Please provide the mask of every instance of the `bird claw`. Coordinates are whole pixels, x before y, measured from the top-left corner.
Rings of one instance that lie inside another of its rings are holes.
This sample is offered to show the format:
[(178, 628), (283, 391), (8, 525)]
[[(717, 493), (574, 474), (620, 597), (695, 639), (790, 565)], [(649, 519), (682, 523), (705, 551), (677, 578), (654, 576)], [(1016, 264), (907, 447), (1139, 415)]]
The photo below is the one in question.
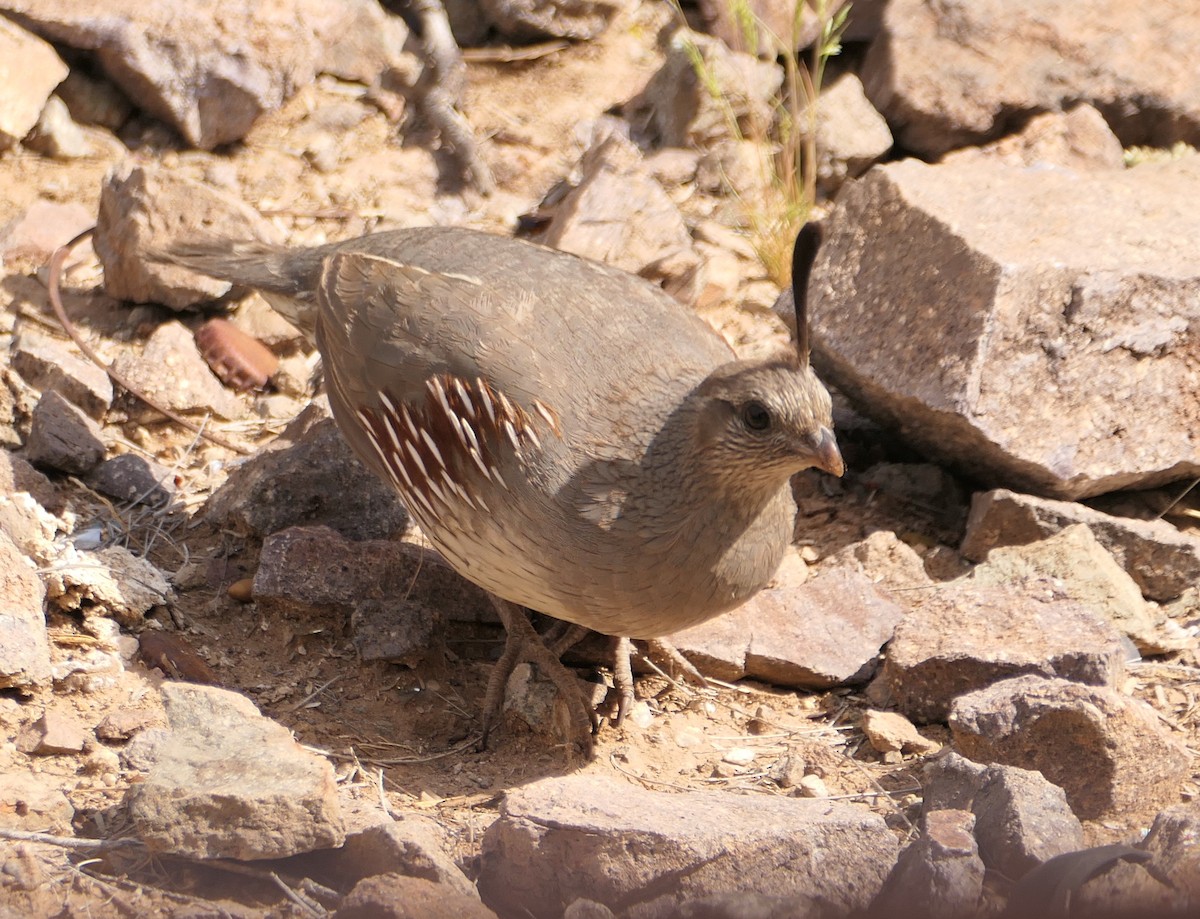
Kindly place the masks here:
[(522, 662), (531, 663), (554, 684), (567, 709), (571, 727), (569, 733), (582, 745), (585, 755), (590, 758), (594, 752), (594, 737), (600, 726), (600, 719), (581, 689), (574, 673), (561, 663), (558, 656), (587, 630), (575, 627), (567, 628), (549, 647), (532, 626), (527, 609), (493, 597), (495, 605), (506, 630), (505, 650), (491, 672), (483, 705), (481, 748), (486, 748), (491, 729), (499, 719), (508, 683), (517, 665)]

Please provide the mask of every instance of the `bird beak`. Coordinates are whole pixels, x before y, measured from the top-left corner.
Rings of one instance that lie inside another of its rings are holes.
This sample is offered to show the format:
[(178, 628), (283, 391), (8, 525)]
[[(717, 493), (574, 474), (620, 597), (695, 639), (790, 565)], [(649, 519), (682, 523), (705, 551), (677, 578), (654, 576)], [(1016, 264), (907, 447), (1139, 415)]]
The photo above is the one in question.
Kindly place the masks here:
[(828, 428), (822, 427), (819, 432), (819, 438), (816, 443), (814, 453), (816, 460), (813, 465), (818, 468), (832, 475), (840, 477), (844, 472), (844, 463), (833, 432)]

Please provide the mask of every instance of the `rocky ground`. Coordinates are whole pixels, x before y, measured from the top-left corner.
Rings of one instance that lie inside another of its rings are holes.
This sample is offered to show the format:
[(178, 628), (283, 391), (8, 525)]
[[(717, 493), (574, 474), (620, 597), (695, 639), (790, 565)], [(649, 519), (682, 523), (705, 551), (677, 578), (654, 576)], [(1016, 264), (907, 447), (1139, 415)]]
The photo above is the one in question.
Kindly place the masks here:
[[(520, 672), (489, 748), (478, 750), (479, 706), (502, 635), (485, 597), (426, 550), (400, 503), (350, 457), (315, 386), (312, 349), (267, 306), (143, 257), (170, 238), (208, 228), (313, 243), (399, 226), (457, 224), (528, 237), (613, 263), (659, 282), (749, 355), (787, 343), (780, 185), (788, 76), (765, 29), (751, 42), (718, 0), (682, 12), (721, 40), (681, 31), (680, 11), (658, 1), (447, 4), (466, 70), (447, 60), (428, 12), (403, 19), (372, 4), (0, 0), (0, 370), (0, 914), (18, 916), (769, 916), (1069, 914), (1141, 909), (1154, 916), (1200, 906), (1197, 781), (1200, 502), (1190, 490), (1200, 472), (1200, 215), (1200, 85), (1188, 62), (1200, 38), (1200, 13), (1185, 1), (1012, 4), (857, 1), (817, 106), (815, 179), (825, 238), (811, 285), (814, 361), (832, 385), (847, 476), (798, 475), (796, 548), (770, 587), (742, 609), (673, 637), (712, 682), (699, 689), (645, 668), (631, 717), (602, 729), (590, 762), (562, 738), (562, 712), (536, 672)], [(95, 223), (96, 234), (66, 257), (61, 285), (68, 322), (111, 375), (89, 360), (50, 310), (50, 253)], [(598, 640), (568, 658), (603, 703), (608, 675)], [(765, 0), (750, 4), (782, 35), (792, 8)], [(169, 422), (128, 391), (137, 389), (202, 431)], [(795, 48), (819, 33), (807, 16)]]

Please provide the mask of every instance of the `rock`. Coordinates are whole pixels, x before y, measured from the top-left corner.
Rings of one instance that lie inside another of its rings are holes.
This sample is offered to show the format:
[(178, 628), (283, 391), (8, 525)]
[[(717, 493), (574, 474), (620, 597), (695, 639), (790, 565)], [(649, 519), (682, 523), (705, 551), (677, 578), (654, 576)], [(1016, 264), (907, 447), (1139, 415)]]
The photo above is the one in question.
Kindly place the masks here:
[(128, 98), (110, 82), (86, 72), (81, 68), (75, 68), (58, 87), (56, 93), (66, 104), (72, 118), (78, 123), (103, 127), (115, 133), (125, 125), (134, 110)]
[[(1129, 911), (1134, 904), (1116, 902), (1117, 898), (1107, 903), (1097, 902), (1094, 892), (1088, 906), (1083, 908), (1082, 892), (1092, 879), (1108, 877), (1110, 873), (1121, 874), (1120, 868), (1125, 860), (1143, 862), (1148, 859), (1144, 852), (1124, 844), (1110, 844), (1060, 855), (1033, 870), (1010, 890), (1002, 919), (1018, 919), (1025, 916), (1065, 917), (1069, 915), (1088, 916), (1133, 916), (1174, 914), (1151, 909), (1147, 913), (1139, 909)], [(1152, 899), (1137, 903), (1138, 907), (1151, 905)]]
[[(815, 13), (818, 4), (809, 1), (805, 10), (799, 12), (797, 0), (750, 0), (740, 7), (723, 0), (699, 0), (698, 12), (705, 31), (716, 37), (733, 50), (773, 59), (808, 47), (819, 36), (821, 25)], [(843, 0), (829, 0), (822, 4), (826, 17), (830, 18), (847, 3)], [(852, 15), (858, 11), (859, 1), (852, 7)]]
[[(631, 120), (646, 122), (662, 147), (705, 148), (725, 139), (764, 137), (774, 117), (774, 100), (782, 84), (782, 70), (773, 63), (763, 62), (750, 55), (731, 51), (721, 41), (680, 28), (672, 37), (663, 66), (650, 80), (641, 94), (629, 104)], [(695, 58), (699, 59), (708, 78), (702, 80), (696, 71)], [(719, 87), (721, 100), (714, 98), (709, 85)]]
[(602, 32), (620, 7), (624, 4), (623, 0), (480, 0), (479, 7), (498, 32), (516, 42), (533, 42), (547, 39), (562, 38), (576, 40), (586, 40), (594, 38)]
[(95, 732), (98, 739), (110, 743), (123, 743), (129, 741), (133, 736), (151, 725), (154, 721), (152, 714), (143, 710), (131, 709), (123, 709), (116, 711), (110, 712), (96, 725)]
[(76, 754), (82, 752), (90, 732), (74, 718), (49, 709), (35, 722), (22, 731), (17, 737), (16, 744), (18, 750), (29, 755), (49, 755)]
[(91, 144), (82, 130), (72, 119), (66, 104), (59, 97), (51, 96), (46, 102), (37, 123), (26, 139), (24, 146), (47, 157), (64, 160), (78, 159), (92, 155), (94, 151)]
[(0, 534), (0, 689), (14, 689), (27, 693), (36, 687), (47, 685), (51, 677), (50, 652), (43, 609), (45, 590), (35, 568), (7, 536)]
[(1076, 503), (1046, 499), (999, 489), (974, 495), (961, 548), (963, 556), (981, 562), (994, 547), (1026, 544), (1040, 540), (1076, 523), (1084, 524), (1134, 580), (1147, 598), (1162, 601), (1174, 599), (1200, 580), (1200, 538), (1182, 532), (1165, 520), (1140, 520), (1110, 515)]
[(634, 919), (671, 916), (678, 902), (745, 890), (750, 877), (755, 892), (764, 896), (809, 896), (825, 900), (832, 911), (850, 912), (865, 906), (876, 894), (895, 859), (896, 843), (880, 817), (860, 807), (839, 802), (701, 792), (667, 793), (647, 791), (628, 783), (589, 773), (537, 781), (506, 793), (499, 819), (485, 831), (478, 884), (484, 902), (499, 913), (556, 917), (577, 898), (591, 899)]
[(942, 468), (931, 463), (901, 463), (883, 462), (871, 465), (861, 473), (859, 480), (864, 488), (873, 492), (873, 502), (881, 506), (884, 513), (891, 512), (896, 519), (911, 521), (915, 529), (948, 543), (960, 540), (967, 513), (967, 500), (962, 485)]
[[(18, 216), (0, 228), (0, 263), (11, 265), (24, 263), (42, 267), (57, 249), (94, 224), (94, 212), (80, 204), (37, 199)], [(52, 341), (23, 328), (19, 341), (23, 344), (26, 340), (36, 338), (46, 342)], [(17, 369), (31, 385), (42, 388), (39, 384), (30, 380), (23, 370)], [(64, 354), (71, 362), (83, 363), (72, 355)], [(89, 362), (95, 372), (104, 373)], [(14, 367), (18, 351), (13, 351)], [(111, 402), (111, 384), (109, 398)]]
[[(904, 147), (930, 157), (1001, 134), (1015, 121), (1036, 112), (1054, 110), (1083, 101), (1093, 105), (1109, 117), (1124, 146), (1146, 144), (1166, 147), (1181, 139), (1195, 143), (1200, 134), (1200, 79), (1181, 59), (1185, 49), (1200, 41), (1200, 14), (1186, 2), (1174, 6), (1168, 20), (1132, 0), (1098, 0), (1082, 20), (1072, 0), (1049, 0), (1035, 9), (1016, 9), (1000, 0), (934, 6), (919, 0), (889, 0), (884, 12), (884, 30), (863, 61), (862, 77), (872, 102), (900, 129), (899, 138)], [(1110, 29), (1112, 22), (1121, 22), (1121, 30)]]
[(924, 738), (910, 721), (899, 713), (867, 710), (863, 712), (861, 727), (868, 741), (875, 750), (884, 753), (900, 753), (920, 755), (932, 754), (940, 750), (941, 745), (935, 741)]
[(579, 898), (572, 902), (563, 913), (563, 919), (614, 919), (614, 913), (604, 905), (585, 898)]
[(194, 858), (233, 858), (247, 860), (277, 858), (342, 844), (344, 839), (333, 772), (329, 762), (300, 747), (286, 728), (261, 715), (248, 698), (214, 687), (169, 682), (161, 685), (171, 732), (156, 746), (154, 762), (142, 783), (131, 786), (126, 801), (134, 832), (151, 850)]
[[(581, 163), (582, 178), (554, 208), (554, 215), (542, 241), (549, 246), (601, 261), (660, 282), (666, 290), (687, 303), (694, 299), (699, 259), (681, 213), (659, 183), (648, 174), (636, 146), (618, 134), (612, 134), (585, 153)], [(668, 276), (661, 276), (664, 262), (672, 266)]]
[(810, 287), (815, 367), (862, 410), (897, 431), (928, 457), (966, 471), (977, 481), (1074, 499), (1120, 489), (1151, 487), (1200, 474), (1191, 408), (1200, 396), (1200, 381), (1186, 358), (1196, 346), (1200, 297), (1200, 257), (1183, 242), (1200, 233), (1200, 213), (1182, 204), (1193, 189), (1200, 195), (1200, 156), (1126, 170), (1067, 174), (1051, 170), (1018, 169), (991, 162), (929, 166), (912, 159), (877, 167), (843, 192), (829, 218)]
[(1114, 686), (1122, 675), (1125, 652), (1119, 636), (1109, 623), (1083, 605), (1042, 593), (1029, 595), (1013, 589), (976, 587), (959, 580), (926, 594), (923, 604), (902, 619), (887, 652), (882, 677), (898, 710), (919, 723), (944, 720), (957, 696), (1025, 672), (1053, 676), (1095, 685)]
[(984, 561), (966, 577), (968, 582), (984, 586), (1010, 586), (1031, 594), (1039, 590), (1052, 592), (1055, 596), (1074, 601), (1101, 615), (1120, 631), (1131, 639), (1142, 653), (1159, 654), (1184, 647), (1190, 640), (1183, 637), (1173, 639), (1161, 633), (1137, 585), (1085, 525), (1076, 523), (1038, 542), (1016, 547), (1000, 547), (992, 550)]
[(285, 615), (298, 609), (333, 612), (351, 619), (357, 648), (365, 660), (418, 660), (428, 652), (447, 617), (472, 621), (489, 621), (495, 611), (486, 593), (457, 574), (434, 552), (408, 543), (379, 540), (352, 543), (326, 527), (291, 527), (265, 540), (254, 579), (253, 595), (264, 615)]
[(1084, 837), (1082, 825), (1069, 806), (1064, 791), (1037, 772), (1006, 765), (980, 765), (952, 752), (925, 764), (923, 812), (947, 808), (970, 809), (975, 817), (974, 834), (985, 866), (1015, 881), (1046, 860), (1083, 847)]
[(86, 475), (103, 459), (106, 450), (101, 429), (97, 423), (53, 389), (43, 394), (34, 409), (30, 431), (25, 447), (25, 456), (32, 464), (76, 475)]
[(1082, 820), (1117, 815), (1125, 819), (1156, 812), (1160, 807), (1177, 801), (1181, 784), (1190, 774), (1190, 757), (1185, 748), (1162, 727), (1151, 707), (1111, 688), (1028, 675), (1000, 681), (986, 688), (960, 696), (953, 704), (949, 720), (956, 748), (975, 761), (1003, 763), (1036, 770), (1064, 789), (1073, 810)]
[(252, 209), (235, 196), (157, 167), (122, 165), (113, 171), (102, 186), (94, 246), (104, 268), (105, 290), (113, 298), (142, 303), (158, 303), (178, 310), (223, 297), (230, 292), (232, 285), (148, 258), (147, 254), (166, 250), (172, 243), (206, 238), (216, 226), (227, 238), (275, 239), (275, 229)]
[(703, 672), (727, 680), (749, 677), (778, 685), (818, 689), (865, 682), (875, 670), (879, 649), (889, 640), (904, 612), (878, 591), (868, 578), (849, 569), (831, 569), (806, 584), (769, 586), (735, 611), (670, 636), (671, 642)]
[(884, 917), (913, 915), (913, 904), (920, 904), (920, 914), (931, 919), (958, 919), (979, 914), (983, 892), (984, 864), (980, 857), (972, 831), (976, 820), (971, 813), (960, 810), (934, 810), (926, 812), (922, 820), (921, 835), (904, 850), (871, 907), (870, 915)]
[(911, 546), (901, 540), (893, 531), (875, 530), (864, 539), (848, 544), (829, 557), (827, 564), (832, 567), (842, 567), (860, 572), (873, 583), (901, 589), (892, 595), (892, 600), (918, 606), (924, 591), (917, 588), (935, 588), (935, 582), (928, 576), (923, 559)]
[(1114, 862), (1103, 871), (1086, 879), (1070, 897), (1071, 910), (1079, 916), (1181, 916), (1194, 911), (1194, 904), (1189, 904), (1186, 897), (1163, 882), (1146, 866), (1127, 856)]
[(388, 539), (404, 533), (410, 520), (396, 492), (360, 463), (325, 412), (308, 411), (271, 446), (233, 468), (224, 484), (214, 492), (202, 509), (205, 520), (243, 534), (261, 537), (293, 526), (324, 525), (353, 540)]
[(817, 183), (830, 197), (848, 179), (857, 178), (891, 149), (893, 138), (886, 121), (867, 99), (861, 81), (852, 73), (847, 73), (822, 89), (817, 105), (815, 137), (817, 154)]
[(371, 48), (376, 61), (394, 58), (403, 42), (403, 26), (369, 10), (366, 0), (328, 5), (315, 0), (275, 0), (267, 5), (246, 0), (177, 0), (149, 5), (134, 5), (125, 0), (92, 0), (84, 5), (71, 0), (4, 0), (0, 8), (46, 39), (93, 55), (105, 74), (140, 107), (172, 125), (193, 146), (208, 150), (243, 138), (261, 114), (279, 107), (297, 88), (311, 84), (318, 71), (341, 72), (349, 79), (361, 76), (367, 65), (348, 50)]
[(1186, 804), (1178, 804), (1167, 808), (1157, 815), (1148, 833), (1139, 846), (1151, 855), (1158, 871), (1179, 891), (1189, 897), (1193, 904), (1200, 902), (1200, 805), (1193, 801)]
[[(108, 374), (89, 360), (77, 357), (65, 343), (25, 329), (15, 343), (11, 353), (11, 365), (29, 385), (43, 391), (54, 390), (96, 420), (102, 420), (113, 400), (113, 387)], [(34, 205), (26, 214), (32, 214), (40, 205)], [(55, 215), (47, 214), (47, 219), (58, 219)], [(60, 206), (48, 205), (53, 209)]]
[(1124, 169), (1124, 153), (1121, 143), (1100, 113), (1093, 106), (1082, 103), (1065, 112), (1053, 111), (1034, 115), (1019, 132), (980, 147), (965, 147), (948, 154), (940, 161), (944, 163), (991, 159), (1013, 166), (1055, 166), (1073, 170), (1104, 169)]
[(220, 681), (216, 673), (207, 661), (181, 633), (147, 628), (140, 632), (138, 638), (138, 653), (145, 666), (159, 669), (168, 678), (197, 684), (218, 685)]
[[(181, 322), (171, 321), (158, 326), (147, 340), (140, 354), (123, 350), (113, 362), (114, 370), (149, 397), (165, 407), (184, 414), (210, 412), (223, 419), (235, 419), (245, 414), (242, 404), (217, 378), (199, 352), (192, 334)], [(120, 403), (133, 418), (161, 417), (140, 399), (130, 396)]]
[(336, 919), (432, 919), (436, 917), (461, 917), (465, 919), (496, 919), (496, 914), (484, 906), (479, 899), (424, 879), (397, 873), (387, 873), (372, 876), (358, 882), (332, 915)]
[(175, 475), (173, 471), (152, 459), (137, 454), (129, 453), (115, 456), (104, 461), (94, 470), (89, 478), (89, 485), (99, 492), (120, 501), (159, 507), (170, 503), (175, 494)]
[(28, 492), (0, 490), (0, 531), (25, 555), (32, 559), (41, 560), (54, 555), (53, 542), (58, 534), (61, 521), (48, 513)]
[(375, 825), (347, 836), (341, 847), (310, 856), (323, 874), (338, 883), (357, 882), (374, 876), (392, 873), (423, 880), (436, 885), (441, 892), (479, 901), (474, 884), (468, 880), (449, 855), (446, 831), (433, 818), (409, 814), (399, 819)]
[(110, 617), (127, 626), (140, 624), (145, 614), (154, 607), (165, 604), (173, 593), (168, 580), (152, 563), (133, 554), (122, 546), (114, 545), (94, 551), (79, 549), (69, 544), (63, 547), (43, 576), (46, 586), (47, 597), (58, 609), (68, 612), (81, 612), (88, 617), (101, 616)]
[(47, 833), (71, 834), (74, 809), (61, 790), (47, 782), (44, 776), (10, 769), (0, 772), (0, 828)]
[(18, 492), (26, 492), (43, 507), (56, 515), (65, 509), (65, 502), (53, 483), (42, 473), (21, 457), (8, 451), (0, 450), (0, 495), (12, 495)]
[(52, 91), (67, 76), (68, 68), (56, 53), (52, 46), (0, 15), (0, 60), (5, 60), (5, 70), (0, 79), (0, 151), (8, 149), (23, 139), (35, 125), (44, 106)]

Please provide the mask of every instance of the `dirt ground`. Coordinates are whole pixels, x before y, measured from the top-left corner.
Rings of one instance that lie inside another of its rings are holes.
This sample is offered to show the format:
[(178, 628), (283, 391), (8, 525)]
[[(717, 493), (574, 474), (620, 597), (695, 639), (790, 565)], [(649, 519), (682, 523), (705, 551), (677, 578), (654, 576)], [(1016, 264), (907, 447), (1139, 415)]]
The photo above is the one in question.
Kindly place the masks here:
[[(116, 507), (63, 477), (57, 483), (72, 500), (79, 530), (100, 522), (167, 572), (191, 572), (161, 623), (179, 631), (216, 672), (220, 685), (243, 692), (305, 744), (328, 754), (363, 823), (384, 810), (430, 813), (447, 828), (468, 875), (505, 790), (542, 777), (586, 769), (657, 789), (720, 789), (730, 794), (786, 794), (770, 776), (786, 753), (798, 754), (822, 778), (831, 796), (863, 801), (884, 815), (899, 836), (909, 834), (920, 800), (920, 759), (885, 764), (857, 727), (866, 699), (859, 689), (809, 694), (750, 683), (701, 689), (674, 686), (655, 674), (638, 680), (639, 711), (621, 727), (601, 730), (594, 761), (586, 763), (554, 737), (553, 718), (538, 731), (510, 713), (485, 752), (471, 748), (491, 658), (500, 652), (501, 634), (449, 633), (444, 651), (418, 667), (359, 662), (344, 622), (309, 618), (270, 619), (226, 594), (228, 584), (254, 572), (258, 544), (199, 522), (195, 514), (237, 457), (164, 423), (121, 427), (119, 449), (150, 455), (176, 470), (179, 500), (171, 513)], [(628, 12), (597, 41), (570, 46), (531, 62), (472, 63), (465, 110), (487, 145), (500, 190), (488, 200), (440, 195), (437, 162), (418, 132), (403, 146), (392, 123), (363, 99), (364, 89), (323, 78), (259, 124), (243, 145), (213, 155), (178, 150), (163, 129), (148, 125), (134, 159), (156, 161), (199, 179), (220, 175), (297, 242), (344, 238), (387, 227), (449, 220), (507, 232), (574, 166), (583, 147), (575, 127), (634, 95), (662, 60), (655, 43), (665, 13), (655, 5)], [(9, 847), (5, 870), (54, 881), (22, 893), (18, 884), (0, 915), (299, 915), (299, 911), (264, 874), (256, 878), (175, 861), (30, 844)], [(880, 459), (916, 459), (866, 428), (842, 434), (851, 473), (838, 483), (808, 473), (797, 479), (802, 544), (813, 564), (876, 529), (892, 530), (917, 549), (943, 578), (958, 572), (956, 511), (884, 499), (852, 471)], [(61, 788), (75, 809), (78, 836), (110, 836), (121, 831), (120, 805), (130, 777), (95, 766), (86, 754), (26, 758), (8, 741), (0, 747), (0, 771), (31, 769), (46, 786)], [(161, 674), (137, 665), (82, 692), (46, 691), (29, 700), (0, 697), (0, 724), (7, 739), (46, 710), (61, 711), (91, 726), (113, 711), (145, 712), (151, 723), (165, 723), (155, 686)], [(0, 226), (41, 197), (94, 207), (113, 157), (60, 162), (21, 151), (0, 156)], [(94, 292), (102, 277), (93, 255), (78, 257), (68, 275), (69, 307), (108, 361), (168, 312), (113, 304)], [(1134, 665), (1127, 688), (1146, 701), (1196, 750), (1200, 713), (1194, 655)], [(316, 111), (348, 103), (363, 107), (363, 120), (338, 136), (338, 168), (320, 173), (302, 155)], [(247, 397), (247, 420), (213, 425), (216, 432), (259, 446), (276, 435), (304, 401), (277, 396)], [(33, 265), (8, 268), (1, 290), (13, 321), (56, 330)], [(730, 302), (712, 318), (736, 339), (780, 335), (779, 327), (759, 309)], [(55, 658), (60, 661), (99, 641), (74, 617), (55, 617), (49, 624)], [(1136, 838), (1145, 827), (1111, 822), (1088, 826), (1089, 843)], [(680, 207), (692, 220), (719, 212), (720, 201), (681, 195)], [(733, 747), (755, 752), (748, 767), (721, 763)], [(916, 602), (900, 583), (884, 583), (901, 604)], [(946, 743), (947, 731), (935, 726), (922, 733)], [(1185, 800), (1197, 794), (1196, 779), (1181, 791)]]

